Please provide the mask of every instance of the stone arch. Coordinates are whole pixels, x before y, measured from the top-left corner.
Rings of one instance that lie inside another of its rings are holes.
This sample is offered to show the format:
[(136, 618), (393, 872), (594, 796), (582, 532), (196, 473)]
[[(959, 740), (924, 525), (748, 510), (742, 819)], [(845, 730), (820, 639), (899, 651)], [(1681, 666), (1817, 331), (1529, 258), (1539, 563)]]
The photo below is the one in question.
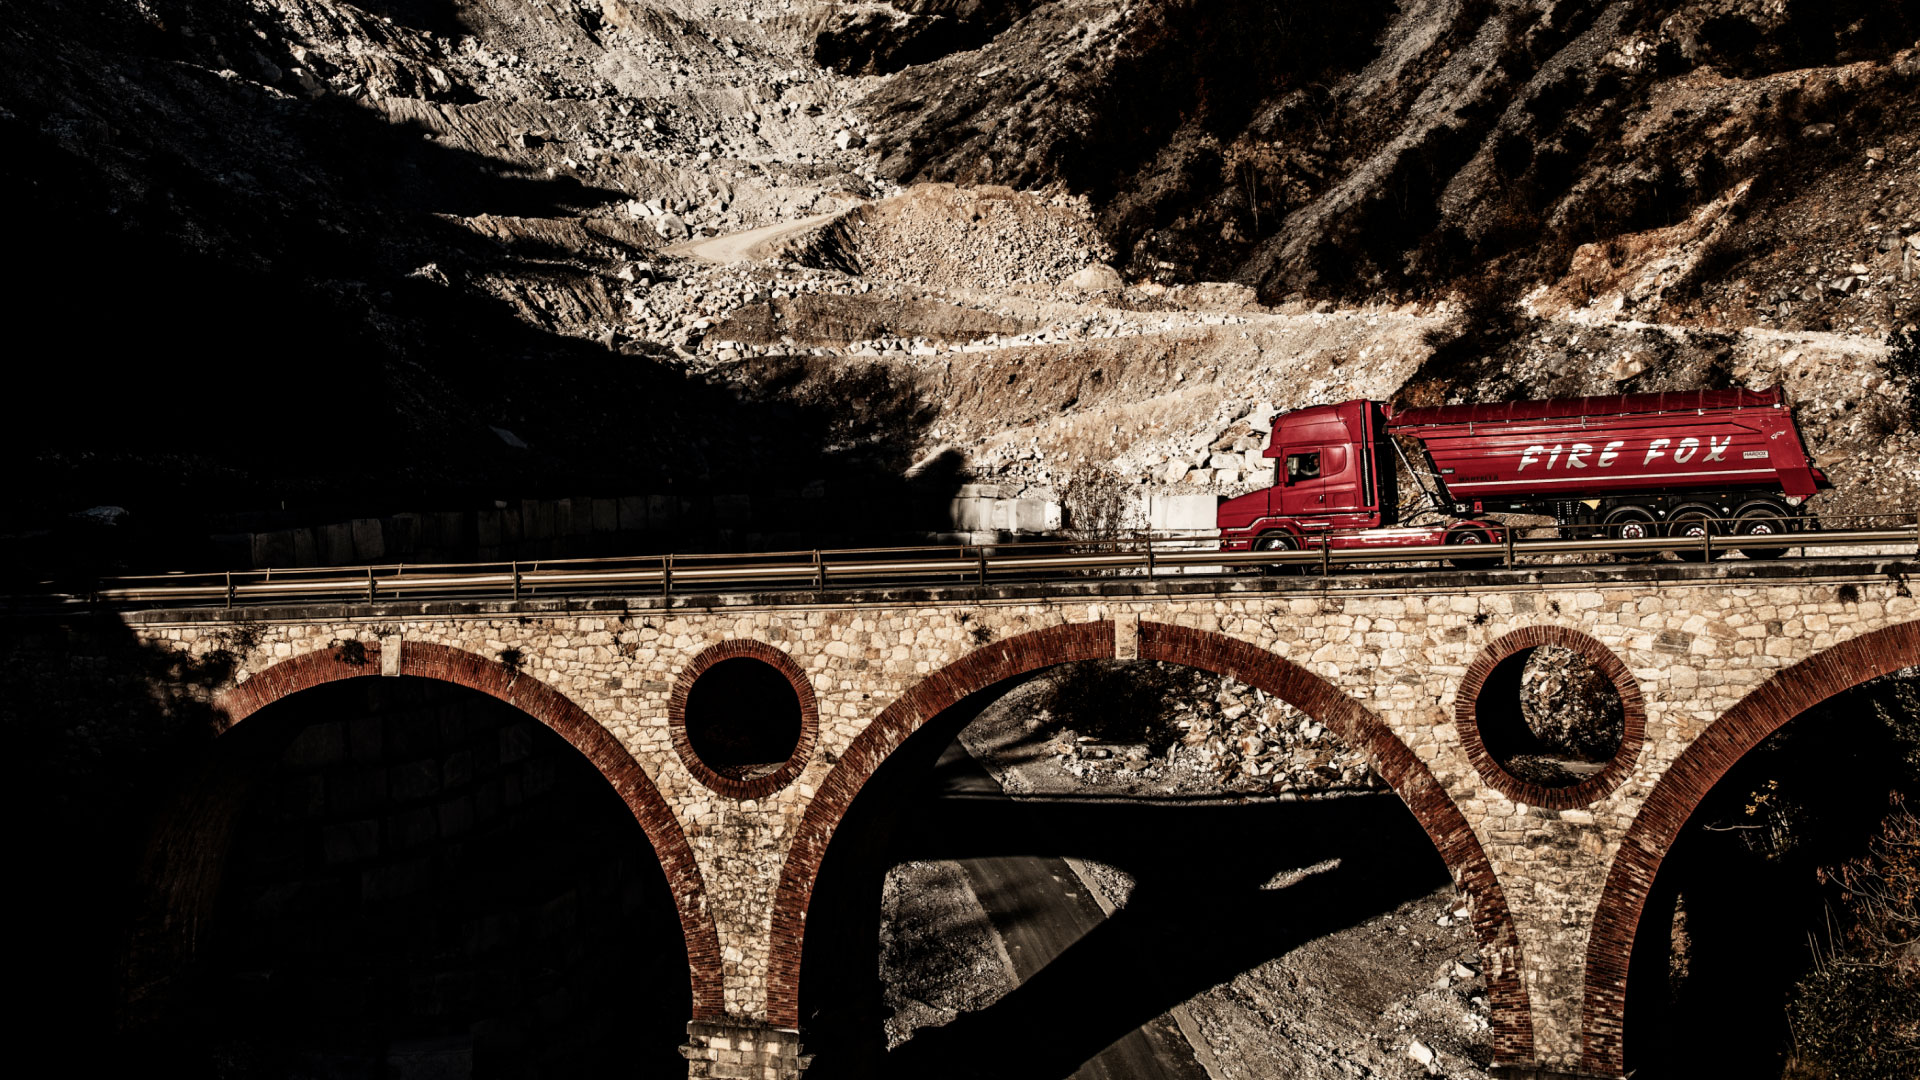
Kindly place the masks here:
[[(709, 910), (700, 873), (689, 844), (671, 810), (645, 771), (609, 731), (570, 699), (537, 678), (463, 650), (433, 643), (402, 641), (397, 674), (451, 683), (487, 694), (521, 710), (565, 739), (606, 778), (642, 827), (670, 884), (687, 949), (692, 991), (692, 1018), (699, 1020), (723, 1018), (722, 971), (717, 931)], [(319, 650), (281, 661), (222, 694), (217, 701), (229, 729), (263, 707), (299, 691), (332, 681), (378, 675), (383, 671), (379, 646), (369, 644), (350, 654), (339, 647)]]
[[(1172, 662), (1232, 677), (1281, 698), (1310, 715), (1367, 756), (1371, 765), (1404, 801), (1438, 849), (1457, 886), (1471, 897), (1475, 932), (1491, 962), (1488, 977), (1496, 1049), (1501, 1061), (1529, 1061), (1533, 1053), (1530, 1001), (1520, 973), (1518, 937), (1497, 878), (1464, 816), (1426, 766), (1372, 713), (1320, 677), (1297, 664), (1241, 640), (1214, 632), (1144, 621), (1138, 625), (1138, 658)], [(820, 786), (800, 822), (785, 861), (774, 903), (768, 995), (769, 1021), (778, 1028), (797, 1029), (799, 1022), (799, 974), (807, 908), (822, 859), (839, 823), (866, 782), (889, 755), (926, 722), (974, 692), (1008, 678), (1061, 663), (1114, 658), (1114, 623), (1105, 620), (1046, 628), (990, 644), (933, 673), (904, 693), (859, 734)]]
[(1653, 787), (1624, 836), (1606, 878), (1587, 945), (1582, 1011), (1583, 1067), (1599, 1075), (1620, 1075), (1624, 1061), (1623, 1035), (1628, 966), (1643, 908), (1662, 862), (1689, 818), (1719, 780), (1745, 755), (1781, 727), (1823, 701), (1879, 677), (1920, 663), (1920, 622), (1907, 622), (1872, 631), (1838, 644), (1775, 673), (1719, 717), (1681, 753)]

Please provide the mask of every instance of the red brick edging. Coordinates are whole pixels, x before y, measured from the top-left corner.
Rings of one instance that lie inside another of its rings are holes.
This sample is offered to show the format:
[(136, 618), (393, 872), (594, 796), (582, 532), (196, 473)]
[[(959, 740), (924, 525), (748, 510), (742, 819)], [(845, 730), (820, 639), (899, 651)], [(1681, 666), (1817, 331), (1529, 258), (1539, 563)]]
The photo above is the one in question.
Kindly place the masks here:
[[(1486, 784), (1517, 803), (1557, 810), (1575, 809), (1588, 806), (1614, 790), (1637, 764), (1643, 745), (1646, 719), (1644, 700), (1636, 679), (1613, 651), (1597, 639), (1576, 630), (1552, 624), (1541, 624), (1518, 629), (1492, 641), (1468, 667), (1455, 697), (1455, 727), (1467, 756)], [(1606, 768), (1581, 783), (1564, 787), (1548, 787), (1523, 780), (1507, 772), (1485, 748), (1476, 711), (1483, 686), (1500, 662), (1520, 652), (1542, 646), (1559, 646), (1578, 652), (1594, 662), (1612, 682), (1624, 708), (1624, 729), (1621, 743)]]
[[(471, 653), (442, 645), (410, 641), (401, 643), (400, 674), (453, 683), (488, 694), (518, 708), (562, 736), (604, 775), (640, 823), (667, 877), (680, 918), (688, 955), (694, 1020), (724, 1017), (721, 957), (715, 925), (708, 910), (703, 881), (689, 845), (670, 808), (641, 767), (611, 733), (576, 704), (539, 679)], [(381, 674), (380, 646), (368, 643), (352, 656), (337, 647), (306, 653), (280, 662), (221, 694), (218, 704), (230, 727), (275, 701), (323, 683)]]
[(1872, 679), (1920, 663), (1920, 623), (1908, 622), (1859, 635), (1776, 673), (1719, 717), (1680, 755), (1657, 782), (1631, 824), (1610, 867), (1595, 916), (1587, 948), (1582, 1012), (1583, 1068), (1600, 1075), (1620, 1076), (1624, 1064), (1623, 1039), (1627, 970), (1643, 906), (1665, 855), (1700, 802), (1736, 762), (1781, 726), (1825, 700)]
[[(1217, 633), (1144, 621), (1139, 624), (1139, 658), (1178, 663), (1230, 676), (1299, 707), (1368, 757), (1369, 762), (1405, 802), (1437, 846), (1458, 887), (1470, 897), (1475, 931), (1492, 963), (1488, 975), (1496, 1059), (1504, 1064), (1533, 1060), (1531, 1004), (1520, 974), (1517, 934), (1495, 873), (1464, 817), (1430, 771), (1377, 717), (1322, 679), (1294, 663), (1248, 643)], [(768, 995), (769, 1021), (777, 1028), (799, 1027), (799, 972), (806, 913), (819, 867), (838, 824), (869, 777), (920, 726), (971, 693), (1012, 676), (1069, 661), (1113, 658), (1114, 624), (1102, 621), (1051, 627), (987, 645), (927, 677), (890, 705), (856, 737), (808, 806), (786, 857), (774, 903)]]
[[(756, 799), (775, 793), (793, 780), (811, 758), (818, 737), (819, 719), (817, 704), (810, 678), (786, 652), (754, 639), (733, 639), (714, 644), (698, 653), (681, 671), (672, 690), (668, 711), (671, 742), (678, 757), (695, 779), (718, 794), (739, 800)], [(781, 768), (765, 776), (744, 780), (726, 777), (709, 768), (693, 748), (686, 732), (686, 704), (694, 682), (706, 671), (723, 660), (749, 657), (774, 667), (788, 680), (796, 695), (801, 713), (801, 728), (795, 748)]]

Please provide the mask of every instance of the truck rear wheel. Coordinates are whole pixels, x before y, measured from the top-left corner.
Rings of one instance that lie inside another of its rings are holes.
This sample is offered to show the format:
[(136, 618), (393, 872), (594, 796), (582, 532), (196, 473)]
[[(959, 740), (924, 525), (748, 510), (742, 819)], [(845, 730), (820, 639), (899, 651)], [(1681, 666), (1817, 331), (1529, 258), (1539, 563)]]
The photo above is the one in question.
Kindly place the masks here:
[[(1791, 531), (1788, 521), (1771, 504), (1759, 504), (1744, 509), (1738, 514), (1733, 530), (1735, 536), (1776, 537)], [(1779, 558), (1785, 554), (1786, 548), (1777, 546), (1743, 547), (1738, 548), (1748, 559), (1767, 560)]]
[(1649, 511), (1639, 506), (1626, 506), (1613, 510), (1604, 521), (1605, 531), (1603, 535), (1610, 539), (1638, 540), (1658, 536), (1658, 528), (1654, 515)]
[(1667, 537), (1687, 542), (1672, 549), (1684, 561), (1706, 562), (1704, 544), (1706, 536), (1719, 534), (1722, 530), (1711, 508), (1695, 505), (1682, 507), (1670, 517), (1667, 528)]

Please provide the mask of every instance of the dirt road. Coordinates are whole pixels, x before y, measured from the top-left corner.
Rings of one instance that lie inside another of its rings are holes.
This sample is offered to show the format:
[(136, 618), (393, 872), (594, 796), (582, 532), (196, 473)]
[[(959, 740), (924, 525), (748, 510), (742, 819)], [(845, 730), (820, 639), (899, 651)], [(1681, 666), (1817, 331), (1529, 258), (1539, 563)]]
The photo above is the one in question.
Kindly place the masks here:
[(667, 248), (665, 252), (715, 263), (730, 264), (763, 257), (780, 241), (816, 228), (845, 211), (837, 210), (791, 221), (709, 238), (686, 241)]

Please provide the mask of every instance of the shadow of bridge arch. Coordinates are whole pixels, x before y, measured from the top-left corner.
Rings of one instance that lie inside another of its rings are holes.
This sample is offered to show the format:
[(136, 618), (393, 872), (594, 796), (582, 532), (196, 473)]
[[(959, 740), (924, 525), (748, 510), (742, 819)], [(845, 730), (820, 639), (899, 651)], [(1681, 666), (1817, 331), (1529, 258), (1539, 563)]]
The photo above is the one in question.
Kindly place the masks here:
[[(1517, 933), (1492, 867), (1463, 815), (1427, 767), (1379, 718), (1311, 671), (1274, 654), (1224, 634), (1144, 621), (1138, 627), (1139, 659), (1174, 663), (1231, 677), (1294, 705), (1360, 752), (1412, 813), (1445, 864), (1457, 888), (1471, 900), (1473, 926), (1485, 958), (1496, 1054), (1501, 1061), (1530, 1061), (1533, 1052), (1530, 1001), (1521, 976)], [(768, 992), (770, 1022), (777, 1027), (798, 1030), (802, 1019), (802, 963), (809, 917), (830, 845), (867, 783), (928, 724), (980, 692), (1041, 669), (1070, 662), (1114, 659), (1114, 623), (1100, 621), (1045, 628), (984, 646), (915, 684), (861, 732), (820, 786), (798, 826), (783, 868), (772, 917), (772, 960)], [(918, 749), (929, 765), (947, 740), (936, 738)], [(941, 724), (935, 735), (953, 736), (971, 714)]]
[[(240, 812), (271, 768), (278, 748), (262, 749), (244, 721), (262, 710), (320, 686), (381, 675), (380, 647), (369, 644), (357, 650), (330, 647), (281, 661), (221, 695), (215, 703), (225, 727), (171, 811), (162, 817), (144, 860), (123, 967), (123, 1024), (136, 1028), (165, 1009), (192, 966), (201, 935), (213, 921)], [(420, 641), (401, 644), (398, 675), (473, 690), (510, 706), (556, 733), (605, 779), (642, 829), (670, 889), (687, 963), (692, 1019), (724, 1016), (717, 933), (709, 913), (703, 881), (685, 837), (662, 796), (638, 763), (603, 726), (567, 697), (536, 678), (459, 649)]]
[(1882, 676), (1920, 665), (1920, 622), (1905, 622), (1861, 634), (1780, 670), (1713, 721), (1665, 771), (1635, 816), (1608, 871), (1587, 946), (1582, 1007), (1583, 1067), (1596, 1075), (1621, 1075), (1626, 1061), (1625, 1036), (1629, 968), (1640, 923), (1662, 865), (1694, 813), (1728, 772), (1779, 729), (1822, 703)]

